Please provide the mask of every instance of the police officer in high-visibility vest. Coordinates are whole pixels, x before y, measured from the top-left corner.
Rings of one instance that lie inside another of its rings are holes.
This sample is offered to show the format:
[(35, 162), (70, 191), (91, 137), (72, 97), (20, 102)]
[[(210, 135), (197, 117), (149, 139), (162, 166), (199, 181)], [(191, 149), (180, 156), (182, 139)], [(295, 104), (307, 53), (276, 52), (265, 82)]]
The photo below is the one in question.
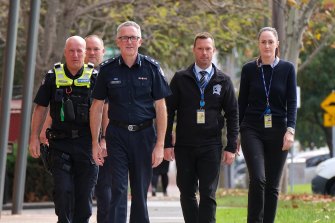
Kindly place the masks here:
[[(147, 207), (147, 194), (152, 174), (152, 167), (156, 167), (162, 162), (164, 154), (164, 142), (167, 120), (165, 97), (171, 94), (170, 90), (158, 63), (149, 57), (137, 53), (142, 42), (140, 26), (131, 20), (121, 24), (117, 29), (116, 43), (122, 54), (114, 59), (106, 61), (100, 65), (99, 75), (92, 95), (93, 100), (90, 112), (90, 121), (91, 125), (93, 158), (97, 164), (103, 165), (104, 159), (98, 138), (103, 109), (104, 100), (108, 95), (108, 107), (109, 123), (106, 132), (107, 158), (111, 165), (112, 187), (112, 195), (110, 217), (110, 223), (126, 223), (126, 219), (118, 214), (118, 208), (124, 198), (124, 194), (128, 188), (128, 171), (130, 182), (131, 202), (130, 223), (149, 223), (149, 219)], [(155, 118), (155, 125), (152, 124)]]
[(91, 93), (96, 79), (97, 73), (92, 64), (84, 64), (86, 44), (84, 39), (78, 36), (71, 36), (66, 41), (64, 50), (65, 64), (57, 63), (54, 66), (45, 76), (34, 100), (36, 104), (33, 113), (31, 125), (31, 132), (29, 150), (31, 156), (37, 159), (40, 155), (40, 145), (39, 134), (44, 121), (48, 106), (50, 105), (50, 113), (52, 120), (51, 128), (47, 130), (47, 137), (49, 142), (51, 166), (51, 170), (54, 182), (54, 196), (55, 210), (59, 223), (88, 223), (92, 212), (92, 201), (93, 189), (97, 179), (98, 168), (92, 158), (91, 139), (91, 134), (89, 124), (89, 110), (91, 103)]

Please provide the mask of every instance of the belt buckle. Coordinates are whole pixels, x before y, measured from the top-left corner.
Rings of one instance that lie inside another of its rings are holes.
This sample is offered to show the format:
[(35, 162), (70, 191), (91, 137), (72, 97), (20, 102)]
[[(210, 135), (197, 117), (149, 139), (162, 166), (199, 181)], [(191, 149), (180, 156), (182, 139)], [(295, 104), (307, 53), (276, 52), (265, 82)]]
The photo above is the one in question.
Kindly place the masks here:
[(130, 132), (135, 131), (136, 131), (136, 125), (128, 125), (128, 131), (132, 131)]

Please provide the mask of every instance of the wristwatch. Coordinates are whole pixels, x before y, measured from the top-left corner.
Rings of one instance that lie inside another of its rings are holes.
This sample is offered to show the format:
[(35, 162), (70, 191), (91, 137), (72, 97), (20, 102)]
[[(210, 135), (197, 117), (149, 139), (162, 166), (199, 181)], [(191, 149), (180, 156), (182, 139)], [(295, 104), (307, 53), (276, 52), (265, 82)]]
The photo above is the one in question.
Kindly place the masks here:
[(100, 139), (101, 137), (101, 139), (105, 139), (105, 135), (101, 135)]
[(287, 127), (287, 132), (291, 133), (293, 136), (295, 133), (295, 129), (291, 127)]

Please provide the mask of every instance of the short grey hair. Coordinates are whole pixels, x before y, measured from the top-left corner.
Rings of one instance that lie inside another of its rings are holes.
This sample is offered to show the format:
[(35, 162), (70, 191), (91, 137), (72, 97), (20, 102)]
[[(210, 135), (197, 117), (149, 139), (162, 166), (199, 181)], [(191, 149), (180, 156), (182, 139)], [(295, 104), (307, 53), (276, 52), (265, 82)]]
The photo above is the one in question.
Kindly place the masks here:
[(126, 27), (131, 26), (136, 28), (138, 32), (139, 37), (141, 37), (141, 29), (140, 27), (136, 22), (132, 21), (127, 21), (121, 24), (117, 27), (117, 37), (118, 37), (120, 29), (124, 27)]

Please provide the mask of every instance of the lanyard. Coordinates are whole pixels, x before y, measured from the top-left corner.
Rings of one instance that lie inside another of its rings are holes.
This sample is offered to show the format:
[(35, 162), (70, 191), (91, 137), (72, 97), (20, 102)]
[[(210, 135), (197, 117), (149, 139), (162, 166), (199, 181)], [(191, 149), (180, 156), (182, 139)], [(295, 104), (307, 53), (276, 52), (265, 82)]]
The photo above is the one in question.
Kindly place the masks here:
[(271, 88), (273, 73), (274, 68), (272, 68), (271, 76), (270, 78), (269, 87), (267, 88), (264, 75), (263, 66), (261, 66), (261, 70), (263, 82), (266, 96), (267, 106), (265, 113), (268, 111), (270, 113), (271, 113), (270, 108), (269, 100), (269, 96)]
[(202, 88), (200, 84), (200, 78), (199, 80), (197, 73), (196, 75), (195, 67), (194, 69), (194, 73), (196, 77), (198, 87), (199, 87), (200, 92), (201, 96), (200, 101), (200, 109), (201, 109), (205, 106), (205, 102), (204, 95), (205, 89), (207, 85), (208, 84), (210, 79), (213, 72), (213, 66), (211, 70), (211, 71), (206, 78), (205, 81), (204, 87)]

